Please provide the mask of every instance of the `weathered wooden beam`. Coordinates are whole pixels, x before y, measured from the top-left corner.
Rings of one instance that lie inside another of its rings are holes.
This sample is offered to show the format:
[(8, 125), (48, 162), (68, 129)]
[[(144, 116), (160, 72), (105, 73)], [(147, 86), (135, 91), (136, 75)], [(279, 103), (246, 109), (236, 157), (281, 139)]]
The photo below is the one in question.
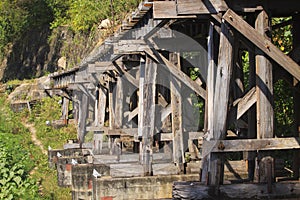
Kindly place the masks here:
[(114, 54), (134, 54), (142, 52), (146, 49), (147, 49), (147, 46), (144, 40), (119, 40), (117, 44), (116, 42), (114, 45)]
[(144, 168), (145, 175), (150, 175), (153, 156), (152, 158), (153, 151), (152, 149), (153, 143), (153, 139), (155, 128), (155, 100), (156, 84), (157, 68), (157, 64), (146, 55), (146, 61), (144, 70), (140, 69), (141, 70), (140, 79), (140, 84), (143, 83), (140, 88), (139, 95), (139, 101), (142, 103), (138, 105), (141, 107), (140, 111), (143, 110), (143, 112), (139, 112), (139, 125), (138, 123), (139, 134), (142, 133), (141, 152), (140, 150), (141, 158), (141, 163)]
[(134, 117), (138, 115), (139, 111), (139, 109), (137, 106), (134, 110), (128, 113), (128, 121), (131, 121)]
[[(208, 58), (208, 66), (206, 92), (207, 90), (207, 96), (205, 100), (205, 130), (207, 131), (207, 135), (205, 139), (206, 140), (210, 141), (213, 137), (213, 131), (214, 113), (213, 108), (214, 110), (214, 102), (215, 80), (216, 67), (217, 63), (217, 54), (216, 56), (215, 51), (217, 45), (215, 42), (215, 40), (219, 34), (216, 31), (216, 27), (214, 23), (210, 21), (209, 33), (208, 42), (207, 46), (208, 46), (207, 54)], [(203, 154), (202, 152), (203, 158), (200, 176), (200, 182), (208, 184), (209, 176), (208, 168), (209, 164), (209, 160), (210, 154)]]
[(140, 117), (138, 117), (138, 133), (135, 137), (135, 140), (141, 139), (143, 135), (143, 129), (141, 124), (145, 123), (144, 122), (144, 118), (142, 117), (144, 112), (145, 112), (144, 105), (142, 98), (144, 95), (145, 74), (145, 59), (141, 57), (140, 62), (139, 76), (139, 80), (138, 103), (138, 113)]
[(79, 104), (79, 108), (78, 131), (78, 139), (80, 144), (84, 143), (84, 139), (86, 131), (86, 120), (88, 116), (88, 112), (89, 96), (84, 93), (82, 93), (81, 96), (81, 100)]
[(234, 101), (233, 106), (237, 106), (237, 114), (236, 118), (237, 120), (240, 119), (241, 116), (246, 113), (247, 110), (252, 107), (252, 105), (256, 103), (256, 89), (254, 86), (252, 89), (247, 92), (244, 96)]
[(272, 184), (272, 193), (268, 193), (267, 184), (256, 184), (252, 183), (244, 184), (229, 184), (220, 186), (218, 196), (212, 192), (215, 188), (212, 186), (208, 186), (195, 182), (194, 183), (188, 182), (173, 182), (173, 189), (172, 193), (173, 199), (192, 199), (196, 200), (205, 199), (242, 199), (255, 200), (269, 198), (276, 199), (280, 198), (281, 199), (297, 199), (300, 195), (300, 183), (295, 181), (296, 182), (281, 182)]
[[(185, 163), (184, 155), (183, 132), (183, 127), (182, 110), (181, 81), (173, 77), (172, 76), (170, 84), (171, 98), (172, 118), (172, 122), (173, 144), (173, 155), (174, 163), (176, 163), (179, 170), (181, 170), (181, 167), (182, 163)], [(181, 70), (180, 59), (180, 54), (176, 53), (170, 53), (169, 56), (170, 63), (172, 63), (179, 71)]]
[(88, 64), (88, 65), (87, 69), (88, 73), (102, 73), (106, 71), (113, 70), (115, 69), (115, 67), (112, 62), (96, 62), (93, 64)]
[(112, 78), (110, 78), (109, 85), (108, 96), (108, 100), (109, 116), (109, 125), (110, 129), (114, 129), (115, 119), (114, 109), (113, 102), (114, 104), (113, 100), (113, 96), (114, 84), (116, 83), (112, 82)]
[(104, 127), (105, 120), (106, 108), (107, 94), (107, 90), (104, 88), (100, 86), (98, 89), (98, 96), (99, 94), (97, 106), (98, 113), (96, 117), (97, 117), (97, 126), (102, 127), (100, 128)]
[(289, 138), (267, 138), (258, 140), (256, 139), (246, 139), (230, 140), (208, 141), (204, 143), (203, 144), (203, 154), (206, 154), (208, 150), (211, 150), (211, 152), (218, 153), (246, 151), (267, 150), (279, 150), (296, 149), (300, 149), (300, 138), (298, 137), (293, 137)]
[[(213, 139), (215, 140), (224, 139), (226, 135), (227, 115), (228, 110), (229, 96), (231, 76), (232, 71), (233, 67), (233, 35), (226, 22), (221, 24), (221, 31), (220, 40), (218, 64), (216, 74), (216, 79), (214, 95), (214, 110), (213, 117), (214, 115), (213, 128)], [(223, 159), (216, 154), (211, 154), (209, 172), (210, 170), (209, 184), (213, 185), (217, 185), (222, 184), (223, 180), (223, 174), (224, 170)]]
[[(64, 123), (66, 124), (69, 117), (68, 118), (69, 106), (70, 100), (68, 98), (64, 97), (63, 97), (62, 102), (63, 100), (62, 109), (62, 113), (61, 120), (62, 118), (65, 122)], [(29, 107), (30, 109), (30, 104)]]
[(123, 69), (122, 68), (121, 66), (114, 62), (114, 65), (117, 70), (120, 74), (121, 78), (122, 78), (127, 81), (133, 85), (138, 88), (139, 86), (139, 81), (136, 79), (128, 72)]
[(300, 80), (300, 66), (289, 57), (279, 50), (276, 46), (271, 43), (271, 41), (264, 36), (257, 30), (256, 30), (252, 27), (233, 11), (229, 9), (224, 15), (223, 18), (225, 20), (232, 26), (249, 40), (272, 59), (280, 65), (285, 69), (298, 80)]
[(182, 0), (177, 0), (177, 11), (178, 15), (191, 15), (198, 14), (196, 15), (203, 14), (216, 14), (222, 11), (226, 10), (227, 6), (224, 0), (188, 0), (190, 1)]
[[(256, 55), (255, 60), (256, 58), (256, 78), (257, 106), (257, 138), (272, 138), (274, 134), (274, 121), (273, 98), (273, 84), (272, 65), (268, 58), (258, 49), (255, 50)], [(265, 42), (270, 42), (265, 34), (265, 30), (269, 28), (269, 23), (270, 23), (268, 15), (265, 11), (261, 11), (258, 15), (255, 23), (255, 27), (258, 35), (265, 38)], [(277, 47), (275, 48), (280, 51)]]
[(120, 129), (112, 129), (107, 131), (107, 135), (114, 135), (118, 136), (122, 135), (127, 136), (134, 136), (138, 131), (138, 129), (136, 128), (124, 128)]
[(154, 2), (153, 3), (153, 18), (156, 19), (180, 19), (185, 18), (183, 19), (190, 18), (197, 18), (197, 16), (195, 15), (188, 15), (178, 16), (177, 13), (176, 6), (176, 2), (174, 1), (156, 1)]
[(204, 99), (206, 98), (206, 93), (205, 89), (204, 89), (195, 82), (188, 76), (183, 72), (177, 68), (176, 67), (174, 64), (169, 61), (162, 55), (159, 52), (155, 51), (155, 55), (149, 48), (145, 50), (145, 54), (146, 53), (153, 59), (157, 62), (163, 64), (164, 64), (169, 68), (167, 68), (172, 74), (175, 77), (193, 90)]
[(172, 107), (170, 103), (167, 107), (162, 109), (161, 112), (161, 121), (164, 121), (172, 112)]
[(124, 92), (123, 83), (123, 79), (120, 77), (118, 77), (116, 83), (114, 90), (114, 112), (115, 116), (114, 117), (115, 119), (114, 128), (119, 129), (117, 128), (122, 128), (123, 122), (123, 113), (124, 99), (124, 95), (123, 90)]

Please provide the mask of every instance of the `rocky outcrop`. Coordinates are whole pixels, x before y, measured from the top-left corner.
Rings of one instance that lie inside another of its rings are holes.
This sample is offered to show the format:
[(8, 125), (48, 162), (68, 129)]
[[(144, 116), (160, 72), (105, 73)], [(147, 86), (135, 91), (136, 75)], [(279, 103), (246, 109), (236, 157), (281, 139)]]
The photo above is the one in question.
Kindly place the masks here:
[(93, 33), (79, 33), (75, 34), (66, 27), (59, 27), (52, 30), (47, 26), (33, 28), (25, 32), (21, 38), (8, 48), (7, 56), (0, 60), (0, 81), (5, 82), (16, 79), (30, 79), (36, 77), (40, 77), (48, 73), (52, 73), (56, 71), (76, 66), (81, 60), (84, 57), (92, 50), (102, 36), (101, 31), (96, 29)]

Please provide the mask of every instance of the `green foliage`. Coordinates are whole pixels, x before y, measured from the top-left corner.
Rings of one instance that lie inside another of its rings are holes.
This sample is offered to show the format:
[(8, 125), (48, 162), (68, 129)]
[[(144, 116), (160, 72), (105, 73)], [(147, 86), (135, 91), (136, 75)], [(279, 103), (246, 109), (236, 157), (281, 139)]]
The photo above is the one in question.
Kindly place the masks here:
[(0, 3), (0, 52), (2, 52), (8, 43), (12, 42), (13, 40), (14, 39), (19, 37), (22, 30), (25, 26), (27, 22), (27, 20), (28, 12), (23, 8), (21, 3), (19, 2), (21, 1), (2, 0)]
[(34, 166), (34, 159), (32, 155), (31, 150), (28, 149), (30, 145), (30, 137), (26, 129), (19, 124), (20, 118), (16, 115), (13, 114), (6, 104), (4, 98), (0, 97), (1, 110), (0, 115), (0, 141), (1, 139), (0, 148), (0, 199), (39, 199), (38, 189), (37, 185), (33, 179), (29, 177), (29, 173)]
[[(287, 54), (288, 53), (291, 51), (292, 47), (292, 33), (291, 29), (292, 27), (291, 25), (287, 25), (287, 26), (282, 27), (274, 30), (272, 33), (272, 40), (275, 45), (280, 48), (280, 50)], [(289, 18), (273, 18), (272, 20), (272, 24), (274, 25), (291, 19), (291, 17), (287, 17)]]
[(38, 104), (34, 108), (31, 114), (31, 121), (33, 121), (37, 130), (37, 135), (43, 144), (46, 149), (49, 145), (50, 146), (55, 149), (62, 148), (62, 145), (69, 139), (73, 139), (77, 137), (77, 132), (75, 126), (69, 125), (65, 127), (59, 128), (55, 128), (46, 124), (46, 120), (51, 122), (60, 118), (61, 114), (61, 110), (59, 102), (60, 98), (56, 97), (57, 98), (45, 98)]
[[(72, 30), (76, 32), (86, 32), (92, 29), (95, 25), (99, 24), (101, 20), (108, 18), (112, 18), (113, 14), (111, 9), (110, 0), (50, 0), (46, 0), (49, 6), (52, 10), (53, 16), (54, 14), (54, 19), (50, 26), (53, 28), (60, 26), (68, 26)], [(116, 13), (115, 18), (118, 21), (123, 18), (128, 11), (137, 6), (139, 0), (119, 0), (117, 1), (113, 1), (113, 5), (114, 13)]]
[(293, 131), (293, 127), (292, 125), (294, 121), (293, 116), (294, 115), (293, 108), (293, 97), (292, 90), (288, 84), (283, 80), (279, 80), (275, 83), (274, 88), (274, 100), (275, 108), (274, 106), (275, 119), (276, 135), (280, 137), (285, 136), (292, 136)]
[[(294, 131), (292, 129), (293, 119), (293, 98), (292, 89), (284, 80), (280, 79), (274, 85), (274, 110), (275, 118), (276, 136), (293, 136), (290, 134)], [(288, 25), (275, 30), (274, 30), (272, 34), (272, 40), (275, 45), (282, 51), (287, 55), (292, 49), (292, 30), (291, 32), (292, 26)], [(286, 18), (272, 18), (272, 24), (274, 25), (291, 19), (291, 17)]]

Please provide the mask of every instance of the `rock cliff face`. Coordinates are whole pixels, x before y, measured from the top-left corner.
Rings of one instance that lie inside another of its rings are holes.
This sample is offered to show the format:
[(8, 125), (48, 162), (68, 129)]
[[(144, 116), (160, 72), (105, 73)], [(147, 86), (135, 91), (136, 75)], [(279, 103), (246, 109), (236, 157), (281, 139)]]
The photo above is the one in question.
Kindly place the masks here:
[[(0, 81), (4, 82), (15, 79), (28, 79), (42, 76), (48, 73), (51, 73), (60, 69), (61, 68), (68, 68), (76, 66), (84, 56), (86, 56), (92, 48), (97, 42), (101, 36), (100, 32), (95, 31), (92, 38), (91, 34), (75, 34), (67, 29), (69, 27), (62, 27), (52, 30), (47, 26), (35, 28), (24, 33), (20, 40), (17, 41), (11, 46), (7, 55), (0, 63)], [(64, 63), (61, 63), (63, 59)]]
[(1, 64), (0, 73), (0, 79), (5, 82), (5, 81), (15, 79), (22, 79), (41, 76), (46, 71), (53, 71), (54, 69), (53, 58), (55, 55), (49, 57), (50, 47), (48, 43), (48, 38), (51, 33), (50, 28), (45, 26), (40, 28), (30, 30), (23, 34), (20, 40), (16, 41), (12, 46), (8, 54), (4, 60)]

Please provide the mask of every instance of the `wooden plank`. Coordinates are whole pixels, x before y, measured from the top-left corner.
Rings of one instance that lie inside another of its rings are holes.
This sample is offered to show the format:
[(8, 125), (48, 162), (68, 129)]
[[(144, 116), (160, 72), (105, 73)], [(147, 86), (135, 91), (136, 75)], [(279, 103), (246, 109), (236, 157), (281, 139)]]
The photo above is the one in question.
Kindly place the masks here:
[(188, 133), (189, 137), (188, 138), (192, 140), (197, 140), (202, 137), (204, 137), (204, 132), (190, 132)]
[(243, 97), (236, 100), (233, 104), (235, 106), (237, 106), (237, 115), (236, 119), (238, 120), (248, 109), (252, 107), (252, 105), (256, 103), (256, 88), (254, 87), (246, 93)]
[[(61, 119), (65, 120), (65, 122), (63, 123), (67, 124), (67, 121), (69, 117), (68, 116), (69, 110), (69, 106), (70, 100), (68, 98), (64, 97), (63, 98), (62, 113)], [(29, 110), (30, 109), (29, 111), (31, 112), (30, 106), (28, 102), (29, 107), (28, 105)]]
[[(210, 23), (209, 30), (208, 45), (207, 43), (208, 49), (207, 53), (208, 58), (208, 62), (207, 83), (207, 96), (205, 100), (205, 131), (207, 131), (206, 138), (204, 139), (210, 141), (213, 137), (213, 131), (214, 113), (213, 109), (214, 101), (215, 81), (216, 65), (217, 63), (215, 62), (217, 55), (215, 55), (215, 51), (217, 45), (215, 42), (216, 35), (218, 35), (215, 28), (216, 26), (211, 21)], [(206, 154), (202, 154), (203, 158), (203, 161), (201, 166), (200, 181), (203, 183), (208, 183), (208, 179), (209, 173), (208, 174), (209, 158), (210, 154), (204, 155)]]
[[(227, 129), (226, 127), (227, 123), (227, 117), (230, 87), (231, 75), (233, 67), (233, 36), (227, 24), (222, 22), (221, 27), (221, 31), (220, 40), (218, 64), (216, 74), (216, 80), (214, 98), (214, 110), (213, 117), (214, 115), (213, 128), (213, 139), (215, 140), (224, 139)], [(213, 185), (220, 185), (223, 181), (223, 168), (222, 159), (216, 154), (211, 154), (211, 157), (209, 170), (210, 172), (209, 183)]]
[(140, 117), (138, 117), (138, 134), (139, 135), (135, 136), (135, 140), (141, 139), (143, 135), (143, 131), (141, 123), (142, 125), (144, 122), (144, 118), (142, 117), (144, 112), (144, 104), (142, 98), (144, 95), (145, 74), (145, 60), (141, 57), (139, 73), (140, 73), (139, 78), (139, 90), (138, 94), (139, 98), (138, 105), (138, 112)]
[(87, 69), (88, 73), (102, 73), (106, 71), (113, 70), (115, 69), (115, 67), (112, 62), (96, 62), (93, 64), (88, 64), (88, 65)]
[[(180, 164), (185, 163), (184, 154), (185, 150), (183, 142), (183, 128), (182, 109), (181, 82), (177, 79), (173, 77), (171, 77), (170, 88), (171, 96), (172, 120), (173, 145), (173, 159), (174, 163), (176, 163), (179, 170), (180, 170)], [(170, 53), (169, 55), (170, 63), (172, 63), (179, 71), (181, 70), (180, 61), (180, 54), (178, 53)]]
[(257, 30), (256, 30), (252, 27), (233, 11), (229, 9), (224, 15), (223, 18), (225, 20), (238, 31), (248, 39), (255, 45), (272, 59), (285, 69), (298, 80), (300, 80), (300, 66), (289, 57), (282, 52)]
[(107, 131), (107, 135), (118, 135), (129, 136), (133, 136), (138, 132), (138, 128), (124, 128), (120, 129), (115, 129), (109, 130)]
[(160, 137), (159, 141), (173, 141), (173, 133), (160, 133)]
[(185, 15), (198, 14), (196, 15), (203, 14), (216, 14), (221, 11), (225, 11), (227, 7), (227, 6), (224, 0), (188, 0), (190, 1), (182, 0), (177, 0), (177, 13), (180, 15)]
[(114, 115), (115, 117), (114, 110), (113, 101), (113, 97), (114, 83), (112, 82), (112, 78), (110, 78), (109, 84), (109, 88), (108, 92), (109, 92), (108, 96), (108, 100), (109, 116), (109, 125), (110, 129), (113, 129), (114, 127), (115, 122)]
[[(255, 50), (256, 55), (255, 60), (256, 58), (256, 78), (257, 106), (257, 138), (272, 138), (274, 134), (274, 121), (273, 98), (273, 84), (272, 65), (268, 58), (258, 49)], [(261, 11), (258, 15), (255, 23), (255, 27), (259, 35), (263, 37), (267, 38), (265, 34), (265, 30), (269, 28), (269, 17), (265, 11)]]
[(222, 152), (236, 152), (241, 151), (272, 150), (278, 150), (283, 149), (281, 150), (290, 149), (300, 149), (300, 141), (299, 137), (293, 137), (289, 138), (267, 138), (258, 140), (256, 139), (249, 139), (227, 140), (219, 140), (218, 142), (214, 141), (208, 141), (204, 143), (203, 144), (203, 150), (204, 154), (208, 152), (207, 151), (211, 149), (211, 152), (219, 153)]
[(107, 94), (107, 90), (104, 88), (100, 86), (100, 88), (98, 88), (98, 95), (99, 93), (98, 101), (98, 105), (97, 109), (98, 111), (98, 115), (96, 116), (98, 120), (96, 121), (98, 122), (97, 125), (102, 128), (103, 127), (104, 127), (105, 120), (106, 108)]
[(114, 65), (117, 70), (120, 74), (120, 77), (127, 81), (133, 85), (138, 88), (139, 86), (139, 81), (132, 76), (131, 74), (126, 71), (121, 67), (119, 66), (121, 65), (114, 62)]
[(141, 123), (138, 124), (140, 130), (142, 130), (142, 140), (141, 149), (142, 147), (141, 156), (141, 163), (144, 168), (145, 175), (150, 175), (151, 171), (152, 159), (153, 150), (152, 152), (154, 130), (155, 126), (155, 99), (156, 85), (157, 68), (157, 64), (147, 56), (146, 57), (145, 70), (143, 75), (142, 73), (140, 78), (144, 78), (144, 84), (140, 86), (143, 87), (142, 92), (140, 91), (139, 95), (139, 99), (142, 103), (141, 107), (144, 106), (143, 110), (147, 112), (139, 112), (139, 118), (143, 118)]
[(116, 42), (114, 45), (114, 54), (130, 54), (134, 53), (143, 52), (147, 47), (147, 46), (144, 40), (119, 40), (117, 44)]
[(161, 121), (163, 122), (172, 112), (172, 106), (169, 104), (167, 107), (162, 109), (161, 112)]
[(163, 64), (165, 64), (168, 68), (168, 69), (172, 74), (175, 77), (193, 90), (204, 99), (206, 98), (206, 93), (205, 89), (204, 89), (195, 82), (188, 76), (183, 72), (177, 68), (176, 67), (174, 64), (169, 61), (162, 55), (158, 52), (155, 51), (155, 56), (150, 49), (148, 49), (144, 51), (153, 59), (157, 62)]
[(296, 181), (292, 182), (284, 182), (274, 183), (272, 186), (272, 193), (268, 193), (267, 184), (257, 184), (253, 183), (243, 184), (233, 184), (221, 185), (219, 189), (219, 193), (217, 195), (212, 193), (214, 186), (208, 186), (201, 184), (198, 182), (173, 182), (173, 189), (172, 193), (173, 199), (193, 199), (197, 200), (204, 199), (224, 199), (225, 196), (227, 200), (228, 199), (245, 199), (254, 200), (271, 198), (272, 199), (297, 199), (300, 195), (300, 183)]
[(120, 77), (118, 77), (116, 83), (116, 85), (114, 89), (114, 110), (115, 115), (114, 117), (115, 121), (114, 128), (117, 129), (122, 128), (123, 122), (123, 115), (124, 95), (123, 90), (124, 92), (123, 85), (123, 79)]
[(128, 114), (128, 121), (131, 121), (134, 117), (138, 115), (139, 111), (139, 109), (137, 106), (135, 109)]
[(194, 15), (190, 15), (180, 16), (177, 15), (176, 6), (176, 2), (174, 1), (156, 1), (154, 2), (153, 3), (153, 18), (156, 19), (173, 19), (190, 18), (195, 18), (198, 16)]
[(79, 106), (79, 112), (78, 135), (78, 139), (80, 144), (82, 144), (84, 141), (84, 139), (86, 131), (86, 121), (88, 114), (88, 109), (89, 97), (84, 93), (82, 93), (81, 100)]

